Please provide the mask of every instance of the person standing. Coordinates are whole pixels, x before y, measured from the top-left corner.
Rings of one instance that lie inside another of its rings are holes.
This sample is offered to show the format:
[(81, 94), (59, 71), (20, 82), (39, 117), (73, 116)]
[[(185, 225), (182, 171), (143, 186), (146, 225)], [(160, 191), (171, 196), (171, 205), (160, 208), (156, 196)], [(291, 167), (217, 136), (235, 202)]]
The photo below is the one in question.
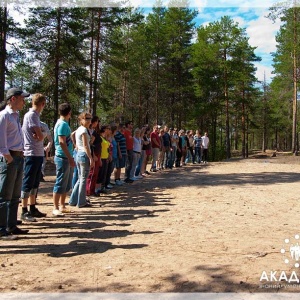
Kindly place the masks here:
[(123, 133), (126, 139), (127, 157), (126, 163), (125, 174), (125, 180), (123, 180), (127, 183), (131, 183), (133, 182), (130, 178), (130, 174), (132, 169), (133, 157), (133, 139), (132, 135), (133, 123), (132, 121), (127, 121), (129, 122), (125, 123), (125, 127), (126, 127)]
[(71, 138), (71, 130), (68, 122), (71, 116), (71, 107), (68, 103), (64, 103), (59, 106), (59, 110), (60, 118), (58, 119), (54, 128), (54, 133), (55, 155), (54, 160), (56, 167), (56, 181), (53, 190), (53, 200), (54, 208), (52, 212), (54, 216), (64, 216), (64, 211), (66, 210), (65, 203), (67, 192), (71, 189), (73, 170), (75, 166), (75, 162), (73, 156), (73, 146)]
[(208, 154), (209, 140), (207, 132), (205, 132), (203, 138), (202, 136), (202, 141), (203, 157), (203, 162), (206, 163), (207, 163), (208, 158)]
[(17, 227), (17, 219), (19, 200), (21, 193), (24, 160), (23, 155), (24, 144), (22, 131), (19, 118), (19, 111), (23, 109), (25, 103), (23, 98), (31, 96), (30, 95), (17, 88), (12, 88), (7, 91), (6, 99), (2, 104), (6, 105), (5, 109), (0, 112), (0, 239), (5, 240), (14, 240), (18, 237), (14, 234), (26, 234), (29, 230), (23, 230)]
[(114, 175), (116, 185), (123, 185), (123, 181), (121, 181), (121, 169), (125, 167), (126, 163), (127, 153), (126, 143), (126, 139), (123, 133), (125, 129), (125, 124), (124, 126), (121, 122), (119, 125), (119, 129), (116, 133), (115, 135), (115, 139), (117, 143), (117, 152), (118, 158), (116, 162), (116, 167)]
[[(38, 210), (35, 205), (36, 197), (41, 177), (41, 172), (44, 156), (44, 146), (43, 142), (44, 138), (41, 127), (40, 116), (46, 104), (46, 97), (42, 94), (38, 93), (33, 95), (32, 100), (32, 108), (25, 114), (22, 128), (24, 140), (24, 173), (22, 185), (21, 200), (22, 198), (22, 209), (21, 220), (29, 222), (35, 222), (37, 218), (45, 217), (46, 215)], [(29, 212), (27, 206), (29, 201)]]
[(196, 133), (194, 137), (194, 144), (195, 154), (193, 158), (193, 164), (196, 164), (196, 158), (199, 164), (201, 163), (202, 153), (201, 154), (202, 148), (202, 138), (199, 130), (196, 130)]
[(81, 125), (76, 131), (75, 135), (77, 152), (76, 157), (76, 163), (78, 171), (78, 179), (72, 191), (69, 202), (69, 206), (87, 207), (91, 205), (86, 202), (86, 184), (90, 168), (94, 166), (94, 162), (90, 146), (91, 136), (89, 132), (89, 128), (91, 123), (92, 117), (90, 113), (85, 112), (80, 114), (79, 119)]
[(159, 157), (159, 153), (161, 145), (160, 140), (159, 133), (159, 129), (158, 125), (155, 125), (151, 134), (150, 135), (151, 146), (152, 152), (152, 163), (150, 171), (155, 172), (157, 171), (157, 162)]

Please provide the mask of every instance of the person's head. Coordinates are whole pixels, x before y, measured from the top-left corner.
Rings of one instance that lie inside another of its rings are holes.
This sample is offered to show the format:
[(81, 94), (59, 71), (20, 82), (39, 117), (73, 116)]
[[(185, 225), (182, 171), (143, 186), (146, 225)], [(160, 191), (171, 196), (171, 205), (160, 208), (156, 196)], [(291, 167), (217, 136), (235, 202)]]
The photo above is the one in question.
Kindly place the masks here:
[(200, 131), (198, 130), (196, 130), (196, 135), (200, 136), (198, 135), (200, 135)]
[(169, 130), (168, 126), (166, 124), (164, 127), (164, 132), (168, 132)]
[(71, 108), (70, 104), (66, 103), (63, 103), (59, 105), (59, 112), (60, 116), (65, 117), (70, 117), (71, 115)]
[(92, 115), (88, 112), (83, 112), (79, 115), (78, 119), (81, 125), (87, 128), (90, 126), (92, 118)]
[(134, 131), (134, 136), (136, 137), (140, 137), (141, 131), (139, 128), (136, 128)]
[(208, 133), (206, 132), (203, 134), (206, 136), (208, 136)]
[(36, 109), (36, 110), (41, 112), (44, 108), (46, 104), (46, 98), (43, 94), (39, 93), (37, 93), (32, 96), (32, 107)]
[(126, 127), (125, 128), (125, 124), (121, 123), (119, 123), (118, 130), (122, 133)]
[(8, 90), (6, 94), (6, 100), (2, 103), (1, 104), (1, 109), (3, 109), (7, 103), (14, 111), (21, 110), (24, 106), (25, 102), (25, 98), (30, 96), (30, 94), (22, 91), (21, 89), (17, 88), (12, 88)]
[(95, 129), (98, 125), (99, 128), (99, 125), (100, 121), (98, 116), (93, 116), (91, 120), (91, 128)]
[(125, 126), (127, 129), (132, 130), (133, 126), (133, 122), (131, 121), (127, 121), (125, 124)]
[(109, 136), (110, 134), (111, 127), (108, 125), (102, 125), (100, 129), (100, 134), (104, 136)]
[(150, 127), (146, 127), (145, 131), (144, 132), (145, 135), (148, 135), (150, 132)]
[(118, 126), (116, 126), (115, 124), (111, 126), (111, 134), (114, 136), (117, 130)]

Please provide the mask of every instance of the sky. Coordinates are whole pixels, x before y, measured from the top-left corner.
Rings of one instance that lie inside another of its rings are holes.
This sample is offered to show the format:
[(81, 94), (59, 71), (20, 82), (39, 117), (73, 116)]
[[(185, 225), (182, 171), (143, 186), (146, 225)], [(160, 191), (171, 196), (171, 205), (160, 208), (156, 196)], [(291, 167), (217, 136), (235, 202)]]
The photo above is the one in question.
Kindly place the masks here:
[(207, 7), (199, 9), (199, 13), (195, 20), (197, 25), (205, 25), (210, 22), (214, 22), (221, 19), (221, 17), (226, 15), (230, 17), (239, 24), (239, 27), (244, 28), (249, 39), (249, 43), (252, 47), (256, 47), (255, 54), (261, 58), (260, 62), (254, 63), (257, 69), (256, 76), (260, 81), (264, 81), (264, 77), (268, 83), (270, 82), (273, 76), (272, 57), (271, 53), (276, 51), (276, 42), (275, 38), (276, 34), (280, 28), (280, 21), (275, 22), (275, 23), (266, 17), (269, 11), (269, 7)]

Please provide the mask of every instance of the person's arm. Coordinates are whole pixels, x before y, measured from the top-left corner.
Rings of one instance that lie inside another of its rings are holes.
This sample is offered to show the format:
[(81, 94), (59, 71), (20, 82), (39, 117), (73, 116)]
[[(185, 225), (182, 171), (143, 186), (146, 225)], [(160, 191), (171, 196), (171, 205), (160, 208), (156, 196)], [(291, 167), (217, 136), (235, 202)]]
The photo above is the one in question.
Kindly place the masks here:
[(91, 153), (89, 144), (88, 139), (88, 133), (83, 133), (82, 136), (83, 147), (84, 147), (86, 153), (89, 158), (90, 162), (90, 167), (93, 167), (94, 165), (94, 161)]
[(66, 140), (66, 136), (59, 136), (58, 139), (59, 139), (59, 143), (63, 151), (68, 159), (71, 166), (71, 167), (75, 167), (75, 163), (73, 158), (70, 153), (67, 146)]
[(45, 140), (44, 139), (44, 136), (42, 132), (41, 127), (35, 126), (31, 128), (33, 129), (33, 136), (36, 140), (41, 141)]
[(72, 132), (71, 135), (71, 139), (75, 149), (77, 148), (76, 143), (76, 137), (75, 139), (76, 130)]
[(151, 137), (150, 135), (151, 142), (153, 142), (156, 146), (160, 147), (160, 144), (157, 140), (157, 136), (156, 135), (152, 135)]
[(7, 162), (7, 164), (11, 163), (13, 161), (13, 157), (11, 155), (7, 146), (7, 120), (5, 116), (1, 114), (0, 119), (0, 150)]

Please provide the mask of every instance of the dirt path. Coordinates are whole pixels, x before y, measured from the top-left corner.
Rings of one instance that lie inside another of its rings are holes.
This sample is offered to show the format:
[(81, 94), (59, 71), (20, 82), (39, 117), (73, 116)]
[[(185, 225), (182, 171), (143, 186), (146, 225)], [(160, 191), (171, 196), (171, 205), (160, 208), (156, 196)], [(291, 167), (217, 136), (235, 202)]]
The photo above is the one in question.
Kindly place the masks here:
[[(259, 159), (238, 160), (202, 165), (190, 165), (183, 168), (156, 173), (138, 182), (122, 187), (115, 187), (112, 193), (104, 197), (92, 199), (93, 208), (75, 209), (75, 213), (64, 218), (47, 217), (34, 224), (26, 224), (21, 227), (31, 230), (29, 234), (16, 241), (0, 241), (1, 292), (242, 292), (270, 292), (261, 288), (260, 278), (263, 271), (282, 270), (290, 274), (295, 269), (293, 265), (284, 263), (284, 254), (280, 253), (288, 237), (291, 241), (299, 233), (300, 189), (300, 157), (282, 157), (270, 158), (266, 157)], [(40, 210), (51, 216), (51, 196), (54, 176), (46, 176), (47, 182), (42, 183), (38, 200)], [(296, 290), (291, 287), (288, 291)]]

